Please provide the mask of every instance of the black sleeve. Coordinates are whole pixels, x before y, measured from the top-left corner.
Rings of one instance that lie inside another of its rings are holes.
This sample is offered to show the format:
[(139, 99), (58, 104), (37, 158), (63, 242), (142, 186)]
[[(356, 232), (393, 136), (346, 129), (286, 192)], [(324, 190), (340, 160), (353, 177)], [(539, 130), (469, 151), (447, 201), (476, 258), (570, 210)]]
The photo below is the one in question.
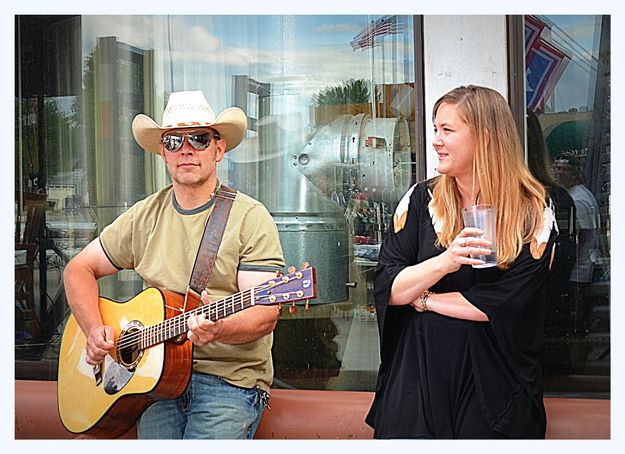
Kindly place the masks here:
[(480, 283), (461, 293), (470, 302), (488, 316), (490, 325), (497, 341), (498, 347), (502, 353), (518, 365), (532, 363), (542, 347), (544, 309), (551, 257), (557, 233), (554, 228), (551, 233), (542, 257), (536, 259), (531, 255), (529, 244), (524, 245), (522, 252), (509, 270), (505, 272), (500, 280), (487, 283)]
[(486, 314), (491, 320), (503, 312), (519, 314), (527, 311), (534, 302), (532, 296), (540, 288), (544, 287), (548, 277), (549, 267), (557, 231), (552, 230), (546, 247), (541, 257), (536, 259), (531, 255), (529, 244), (524, 245), (521, 253), (514, 263), (503, 275), (502, 279), (494, 282), (480, 283), (461, 293), (471, 303)]
[(465, 298), (489, 317), (489, 323), (477, 323), (470, 328), (471, 354), (478, 393), (486, 411), (485, 415), (495, 430), (515, 438), (525, 437), (544, 438), (545, 424), (544, 407), (542, 401), (542, 382), (540, 372), (540, 359), (544, 336), (544, 310), (551, 258), (557, 232), (553, 229), (542, 256), (536, 260), (531, 254), (529, 244), (524, 245), (522, 252), (509, 270), (505, 271), (500, 279), (494, 282), (476, 284), (468, 290), (461, 292)]
[(374, 278), (374, 297), (380, 335), (380, 339), (383, 339), (384, 326), (392, 285), (397, 275), (406, 267), (417, 263), (418, 251), (420, 213), (422, 208), (420, 204), (423, 199), (420, 186), (415, 186), (408, 191), (404, 197), (409, 197), (408, 209), (404, 226), (399, 231), (395, 232), (398, 221), (397, 211), (393, 218), (391, 230), (382, 244)]

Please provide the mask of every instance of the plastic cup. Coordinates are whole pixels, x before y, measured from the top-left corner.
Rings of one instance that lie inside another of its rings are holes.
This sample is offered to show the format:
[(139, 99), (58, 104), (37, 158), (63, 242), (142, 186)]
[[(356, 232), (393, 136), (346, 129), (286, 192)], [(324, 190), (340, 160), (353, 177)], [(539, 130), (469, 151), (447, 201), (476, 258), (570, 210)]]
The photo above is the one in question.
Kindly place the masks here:
[(471, 258), (483, 260), (485, 263), (477, 265), (472, 265), (473, 268), (483, 268), (497, 266), (496, 241), (496, 214), (495, 207), (491, 205), (480, 204), (461, 209), (465, 227), (476, 227), (480, 229), (485, 233), (479, 237), (492, 241), (490, 247), (492, 252), (488, 255), (479, 255), (471, 254)]

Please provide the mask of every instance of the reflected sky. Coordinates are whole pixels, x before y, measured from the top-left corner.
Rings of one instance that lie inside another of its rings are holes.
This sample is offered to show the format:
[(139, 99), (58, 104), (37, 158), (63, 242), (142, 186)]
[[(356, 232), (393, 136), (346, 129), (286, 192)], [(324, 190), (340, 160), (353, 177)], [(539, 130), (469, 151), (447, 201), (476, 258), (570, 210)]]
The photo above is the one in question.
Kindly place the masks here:
[(555, 45), (564, 51), (571, 60), (555, 88), (553, 99), (549, 103), (554, 105), (554, 111), (558, 112), (567, 111), (574, 108), (580, 110), (587, 108), (591, 110), (593, 106), (595, 91), (595, 83), (597, 75), (597, 60), (599, 47), (601, 24), (601, 16), (579, 15), (550, 15), (548, 16), (539, 16), (551, 26), (551, 39)]
[[(83, 56), (92, 53), (98, 37), (115, 36), (118, 41), (142, 50), (154, 50), (154, 66), (156, 89), (164, 92), (198, 88), (205, 91), (218, 110), (232, 104), (232, 75), (245, 74), (259, 81), (272, 84), (272, 94), (299, 97), (295, 103), (301, 107), (311, 105), (311, 97), (325, 87), (337, 85), (348, 79), (364, 79), (373, 84), (415, 82), (411, 20), (407, 15), (405, 33), (386, 37), (374, 49), (353, 50), (349, 43), (364, 27), (381, 16), (363, 15), (183, 15), (160, 16), (138, 15), (86, 15), (82, 17), (83, 43)], [(600, 16), (578, 15), (551, 15), (541, 17), (552, 24), (551, 40), (570, 56), (571, 60), (555, 89), (551, 103), (556, 111), (587, 108), (592, 110), (600, 25)]]
[(301, 96), (300, 104), (310, 105), (310, 97), (325, 87), (339, 84), (348, 79), (363, 79), (375, 83), (398, 83), (414, 81), (411, 17), (407, 17), (407, 24), (403, 34), (390, 35), (379, 40), (380, 45), (364, 50), (353, 50), (349, 42), (368, 24), (381, 16), (360, 15), (322, 16), (318, 15), (266, 16), (243, 15), (221, 16), (194, 15), (190, 16), (82, 16), (83, 44), (83, 56), (92, 53), (98, 37), (115, 36), (118, 41), (142, 50), (154, 50), (156, 88), (168, 91), (201, 88), (219, 109), (232, 104), (226, 93), (231, 93), (232, 75), (244, 74), (264, 83), (272, 83), (272, 94)]

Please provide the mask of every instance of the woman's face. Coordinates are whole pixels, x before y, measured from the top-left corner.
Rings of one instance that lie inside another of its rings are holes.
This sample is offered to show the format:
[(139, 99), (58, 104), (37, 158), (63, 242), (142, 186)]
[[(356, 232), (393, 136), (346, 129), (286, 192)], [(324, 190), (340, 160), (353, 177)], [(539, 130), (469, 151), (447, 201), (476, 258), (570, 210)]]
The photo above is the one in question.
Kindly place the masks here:
[(447, 103), (443, 103), (438, 108), (434, 122), (435, 136), (433, 142), (433, 147), (437, 153), (439, 162), (437, 170), (440, 174), (444, 174), (459, 179), (472, 178), (473, 167), (473, 163), (475, 152), (475, 139), (467, 123), (464, 122), (460, 116), (456, 105)]

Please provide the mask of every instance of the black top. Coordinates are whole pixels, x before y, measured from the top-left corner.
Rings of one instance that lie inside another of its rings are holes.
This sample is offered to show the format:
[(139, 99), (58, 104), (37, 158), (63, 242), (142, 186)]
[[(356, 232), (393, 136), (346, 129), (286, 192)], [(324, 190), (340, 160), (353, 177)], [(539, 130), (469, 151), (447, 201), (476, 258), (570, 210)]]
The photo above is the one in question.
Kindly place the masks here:
[(430, 181), (417, 184), (405, 195), (404, 203), (409, 198), (405, 227), (396, 233), (392, 230), (383, 243), (375, 273), (374, 294), (381, 345), (381, 360), (375, 398), (365, 422), (373, 427), (375, 438), (470, 438), (465, 419), (475, 418), (470, 409), (474, 408), (493, 437), (545, 438), (546, 418), (543, 402), (540, 357), (543, 342), (544, 309), (550, 257), (556, 234), (555, 220), (545, 230), (547, 245), (541, 258), (533, 259), (528, 243), (509, 270), (501, 270), (497, 267), (478, 269), (463, 265), (457, 272), (446, 275), (430, 289), (437, 293), (460, 291), (466, 299), (488, 316), (490, 322), (476, 322), (452, 318), (432, 312), (419, 313), (411, 306), (388, 306), (391, 286), (398, 273), (406, 267), (422, 262), (445, 251), (435, 246), (436, 235), (428, 207), (431, 198)]

